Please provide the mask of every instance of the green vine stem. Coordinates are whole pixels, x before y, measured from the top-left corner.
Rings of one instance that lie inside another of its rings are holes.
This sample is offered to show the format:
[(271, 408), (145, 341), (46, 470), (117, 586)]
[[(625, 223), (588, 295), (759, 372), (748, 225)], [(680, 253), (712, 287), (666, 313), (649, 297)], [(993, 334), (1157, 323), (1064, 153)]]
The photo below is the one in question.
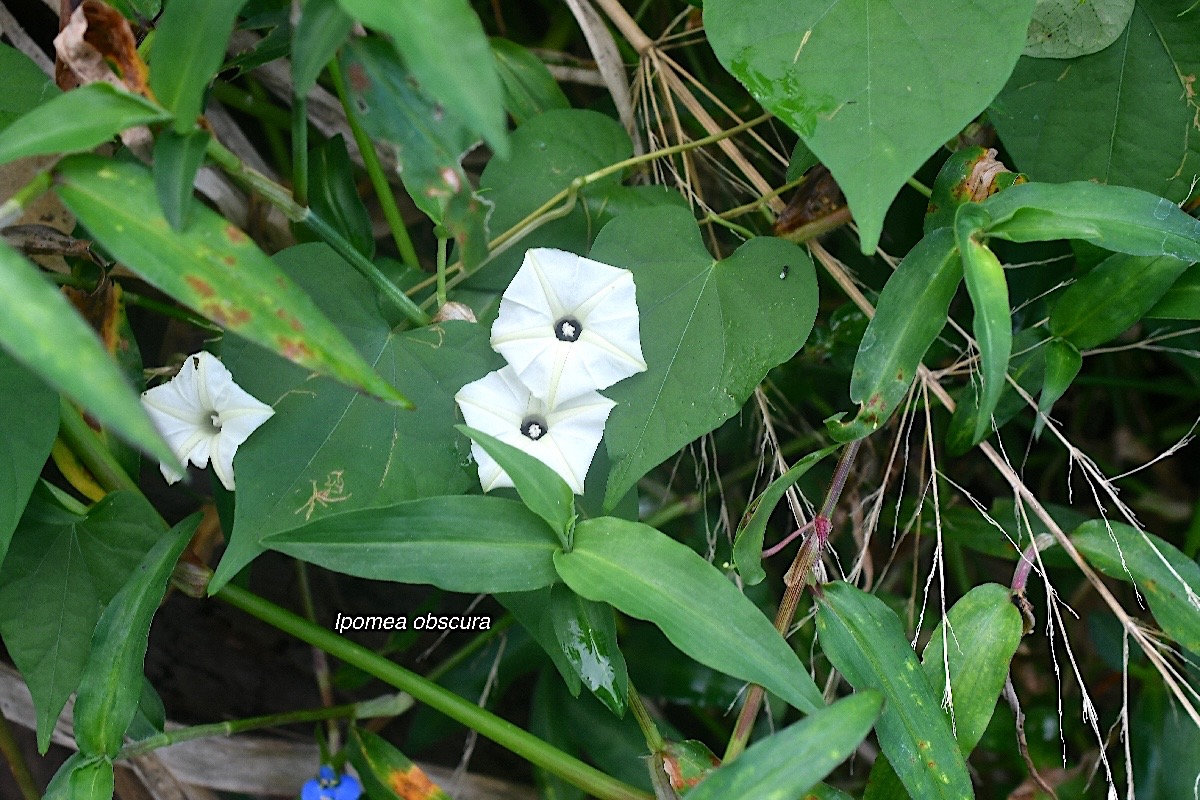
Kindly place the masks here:
[(436, 296), (436, 302), (439, 309), (447, 303), (447, 296), (446, 269), (448, 239), (443, 236), (439, 236), (437, 244), (436, 279), (437, 279)]
[(339, 63), (336, 58), (327, 65), (330, 77), (347, 119), (353, 137), (362, 156), (363, 163), (402, 260), (413, 267), (419, 267), (420, 262), (373, 143), (362, 127), (356, 110), (350, 101)]
[[(776, 629), (786, 637), (810, 574), (828, 541), (831, 530), (831, 517), (837, 505), (862, 440), (854, 440), (843, 449), (822, 506), (812, 522), (814, 533), (806, 538), (785, 577), (786, 589), (774, 622)], [(764, 695), (762, 687), (756, 685), (751, 687), (740, 713), (724, 756), (724, 763), (733, 760), (745, 750)]]
[(307, 96), (293, 93), (291, 122), (292, 174), (293, 189), (295, 200), (302, 205), (308, 205), (308, 178), (309, 172), (308, 141)]
[(513, 724), (377, 654), (343, 638), (233, 584), (227, 584), (214, 596), (258, 619), (302, 640), (414, 697), (418, 701), (473, 729), (535, 765), (584, 790), (599, 800), (651, 800), (651, 796), (608, 775), (561, 751)]
[(382, 716), (392, 717), (403, 713), (414, 705), (412, 698), (404, 694), (397, 694), (362, 702), (273, 714), (243, 719), (187, 727), (155, 735), (125, 746), (117, 755), (116, 759), (126, 759), (135, 757), (157, 749), (197, 739), (231, 735), (253, 730), (291, 724), (340, 719), (360, 719)]
[(665, 742), (653, 719), (639, 693), (630, 681), (628, 687), (628, 706), (644, 736), (650, 754), (660, 753), (665, 747)]
[(60, 438), (95, 478), (98, 484), (107, 491), (121, 490), (141, 493), (139, 487), (129, 477), (96, 432), (89, 425), (78, 410), (70, 401), (63, 397), (60, 401)]
[(51, 173), (47, 170), (37, 173), (28, 183), (16, 190), (10, 198), (0, 205), (0, 229), (6, 227), (21, 217), (27, 207), (42, 194), (51, 188), (52, 182)]
[(0, 753), (8, 764), (14, 779), (20, 790), (24, 800), (39, 800), (41, 794), (25, 760), (8, 720), (4, 715), (0, 713)]
[(260, 194), (270, 203), (280, 209), (290, 221), (307, 224), (319, 238), (330, 246), (373, 285), (384, 297), (390, 301), (415, 325), (424, 326), (430, 323), (429, 315), (424, 312), (368, 259), (360, 253), (330, 224), (310, 209), (297, 203), (286, 189), (245, 164), (239, 157), (215, 139), (210, 139), (207, 150), (208, 156), (237, 181)]

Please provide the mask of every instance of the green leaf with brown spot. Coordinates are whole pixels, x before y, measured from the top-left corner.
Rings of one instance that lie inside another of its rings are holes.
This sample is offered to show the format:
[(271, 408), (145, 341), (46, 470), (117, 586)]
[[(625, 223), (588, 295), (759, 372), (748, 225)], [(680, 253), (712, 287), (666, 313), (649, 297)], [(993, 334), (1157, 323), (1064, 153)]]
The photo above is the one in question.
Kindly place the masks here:
[(277, 353), (291, 361), (396, 404), (409, 404), (402, 394), (373, 371), (358, 352), (284, 272), (279, 269), (245, 233), (213, 211), (197, 203), (191, 210), (192, 219), (186, 231), (175, 232), (160, 210), (151, 173), (139, 165), (85, 154), (64, 159), (57, 168), (57, 193), (85, 227), (119, 260), (160, 290), (226, 329)]
[(861, 341), (851, 377), (850, 398), (861, 405), (857, 415), (849, 424), (834, 420), (827, 423), (834, 438), (839, 441), (850, 441), (867, 436), (886, 422), (907, 393), (925, 354), (945, 325), (950, 303), (962, 279), (963, 271), (953, 231), (948, 226), (934, 231), (921, 240), (906, 256), (886, 284), (878, 300), (876, 311)]
[(963, 800), (974, 796), (964, 759), (932, 685), (907, 640), (898, 617), (881, 600), (841, 581), (824, 584), (818, 599), (817, 629), (821, 648), (830, 661), (856, 689), (873, 688), (883, 692), (886, 704), (875, 728), (880, 746), (911, 795), (925, 800)]
[(381, 737), (356, 726), (351, 728), (348, 755), (358, 774), (368, 795), (376, 800), (451, 800), (448, 796), (417, 766), (401, 752)]

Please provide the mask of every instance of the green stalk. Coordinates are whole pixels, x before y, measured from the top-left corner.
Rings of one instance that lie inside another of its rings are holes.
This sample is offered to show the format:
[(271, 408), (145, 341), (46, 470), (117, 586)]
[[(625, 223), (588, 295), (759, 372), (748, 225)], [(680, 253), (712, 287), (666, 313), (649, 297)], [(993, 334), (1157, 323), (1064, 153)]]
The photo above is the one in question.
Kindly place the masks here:
[(308, 176), (309, 172), (308, 149), (307, 95), (293, 94), (291, 122), (292, 145), (292, 181), (295, 200), (302, 205), (308, 205)]
[(438, 237), (436, 273), (437, 282), (436, 297), (437, 308), (440, 308), (446, 304), (447, 300), (446, 272), (447, 250), (447, 238)]
[(411, 695), (417, 700), (469, 727), (537, 766), (584, 790), (599, 800), (651, 800), (651, 796), (601, 772), (561, 751), (513, 724), (377, 654), (349, 641), (233, 584), (227, 584), (214, 596), (276, 628), (323, 650), (333, 656)]
[[(262, 132), (266, 141), (276, 168), (282, 173), (286, 173), (290, 162), (289, 153), (280, 129), (272, 125), (262, 125)], [(269, 104), (267, 92), (258, 82), (251, 80), (248, 84), (251, 97), (264, 106)]]
[(658, 753), (664, 750), (665, 742), (654, 721), (634, 685), (630, 682), (628, 686), (628, 706), (643, 734), (650, 753)]
[(0, 228), (6, 227), (19, 218), (24, 212), (25, 208), (51, 187), (52, 181), (51, 173), (47, 170), (38, 173), (25, 185), (16, 190), (10, 198), (0, 205)]
[(140, 493), (139, 487), (130, 478), (105, 445), (98, 434), (88, 424), (72, 403), (64, 397), (60, 399), (60, 436), (69, 449), (78, 457), (80, 461), (92, 474), (99, 485), (108, 491), (122, 490)]
[[(158, 734), (125, 746), (117, 755), (117, 759), (133, 758), (154, 750), (197, 739), (231, 735), (247, 731), (284, 725), (327, 720), (364, 718), (377, 715), (383, 710), (375, 700), (357, 703), (265, 715), (244, 719), (193, 726)], [(401, 713), (412, 705), (411, 699), (399, 696), (387, 711), (392, 715)]]
[(257, 119), (265, 124), (280, 130), (289, 129), (291, 122), (288, 113), (268, 102), (259, 99), (253, 94), (239, 87), (217, 80), (212, 86), (212, 97), (223, 104)]
[(0, 753), (8, 763), (14, 779), (23, 796), (24, 800), (39, 800), (41, 794), (27, 764), (7, 718), (0, 714)]
[(280, 209), (289, 220), (308, 225), (319, 238), (330, 246), (373, 285), (384, 297), (390, 301), (416, 326), (429, 325), (430, 318), (368, 259), (360, 253), (333, 227), (310, 209), (297, 203), (286, 189), (248, 166), (235, 154), (215, 139), (210, 139), (206, 153), (232, 177), (250, 189), (259, 193), (270, 203)]
[(356, 109), (350, 101), (339, 65), (335, 57), (328, 65), (329, 73), (337, 95), (342, 105), (353, 136), (363, 158), (363, 163), (402, 260), (410, 266), (419, 268), (419, 260), (374, 146), (372, 142), (361, 126)]

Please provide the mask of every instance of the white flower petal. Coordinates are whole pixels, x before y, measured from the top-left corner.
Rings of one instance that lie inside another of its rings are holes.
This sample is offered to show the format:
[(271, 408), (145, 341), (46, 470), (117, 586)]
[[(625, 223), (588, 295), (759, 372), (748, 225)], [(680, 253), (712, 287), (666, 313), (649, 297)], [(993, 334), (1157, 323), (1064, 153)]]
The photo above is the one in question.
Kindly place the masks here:
[[(234, 383), (231, 373), (218, 359), (205, 351), (188, 357), (176, 377), (167, 383), (142, 393), (142, 402), (152, 420), (182, 462), (205, 468), (211, 459), (223, 485), (231, 491), (234, 487), (232, 462), (237, 449), (253, 432), (274, 414), (274, 410), (250, 395)], [(159, 465), (168, 484), (183, 478), (182, 474)]]
[[(602, 436), (605, 422), (615, 403), (593, 391), (568, 401), (557, 407), (549, 407), (531, 393), (511, 366), (507, 366), (465, 386), (457, 393), (456, 398), (467, 424), (533, 456), (554, 469), (576, 494), (582, 494), (587, 473)], [(484, 491), (513, 485), (511, 479), (478, 444), (472, 443), (472, 453), (477, 463), (480, 481)], [(545, 420), (547, 432), (535, 441), (522, 433), (522, 425), (530, 416)]]
[[(491, 345), (506, 358), (533, 394), (551, 406), (608, 386), (646, 369), (641, 349), (636, 291), (631, 272), (559, 250), (538, 248), (529, 250), (522, 265), (502, 297), (499, 313), (492, 329)], [(566, 318), (573, 318), (583, 329), (576, 342), (560, 340), (554, 328)]]

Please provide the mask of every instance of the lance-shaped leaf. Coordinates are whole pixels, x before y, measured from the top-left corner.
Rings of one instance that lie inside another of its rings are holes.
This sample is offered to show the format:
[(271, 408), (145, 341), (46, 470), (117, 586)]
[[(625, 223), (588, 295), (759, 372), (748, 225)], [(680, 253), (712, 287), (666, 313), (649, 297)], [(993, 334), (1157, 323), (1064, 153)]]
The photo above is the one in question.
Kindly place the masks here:
[[(1098, 52), (1065, 62), (1055, 59), (1022, 57), (987, 114), (1017, 167), (1035, 180), (1051, 182), (1090, 181), (1140, 188), (1179, 202), (1193, 192), (1192, 179), (1200, 170), (1200, 140), (1195, 127), (1196, 101), (1192, 81), (1200, 72), (1200, 48), (1192, 0), (1157, 0), (1133, 3), (1132, 15), (1113, 43)], [(1055, 0), (1085, 13), (1089, 5), (1129, 3), (1125, 0)]]
[(1200, 319), (1200, 266), (1193, 265), (1184, 272), (1152, 308), (1144, 316), (1152, 318), (1181, 319), (1193, 320)]
[(423, 771), (396, 748), (378, 735), (355, 726), (351, 728), (348, 752), (350, 761), (361, 778), (369, 795), (377, 800), (449, 800), (449, 796), (433, 783)]
[(1044, 348), (1045, 371), (1042, 389), (1038, 403), (1039, 416), (1034, 428), (1035, 435), (1039, 434), (1044, 426), (1043, 414), (1048, 416), (1054, 404), (1064, 394), (1080, 371), (1082, 364), (1082, 357), (1076, 347), (1066, 340), (1057, 337), (1048, 341)]
[(304, 96), (311, 90), (320, 74), (349, 35), (354, 21), (340, 6), (337, 0), (306, 0), (300, 10), (300, 19), (292, 35), (291, 61), (294, 93)]
[[(321, 219), (329, 222), (355, 249), (369, 259), (375, 256), (375, 243), (369, 215), (355, 184), (352, 163), (343, 137), (338, 134), (309, 151), (309, 206)], [(316, 238), (310, 234), (307, 239)]]
[(974, 797), (966, 765), (932, 687), (905, 636), (898, 617), (880, 600), (844, 582), (825, 583), (818, 599), (817, 627), (822, 650), (855, 689), (873, 688), (883, 692), (886, 705), (875, 729), (882, 749), (911, 795), (926, 800), (959, 800)]
[(876, 430), (889, 418), (908, 391), (923, 357), (946, 323), (950, 303), (962, 278), (962, 263), (955, 245), (955, 237), (951, 228), (941, 228), (924, 237), (906, 256), (889, 279), (878, 300), (875, 315), (869, 323), (860, 343), (851, 378), (850, 398), (861, 405), (856, 418), (848, 423), (829, 422), (830, 433), (839, 441), (851, 441), (868, 435)]
[(184, 520), (159, 539), (101, 615), (92, 637), (92, 650), (84, 670), (74, 708), (74, 733), (82, 753), (114, 757), (119, 750), (125, 733), (134, 717), (142, 691), (144, 662), (152, 620), (161, 602), (176, 563), (193, 536), (202, 518), (199, 512)]
[(83, 321), (63, 295), (41, 276), (34, 265), (0, 241), (0, 291), (8, 304), (0, 319), (0, 344), (19, 362), (47, 383), (81, 405), (104, 426), (165, 463), (175, 464), (174, 455), (138, 402), (137, 395), (90, 326)]
[(1063, 184), (1025, 183), (995, 194), (980, 204), (993, 220), (985, 229), (988, 236), (1019, 242), (1080, 239), (1112, 251), (1140, 256), (1171, 256), (1191, 262), (1200, 261), (1200, 220), (1190, 216), (1169, 200), (1138, 189), (1081, 182)]
[(1007, 284), (1003, 268), (995, 254), (985, 245), (976, 240), (975, 235), (987, 221), (986, 214), (981, 213), (977, 205), (969, 204), (960, 207), (956, 215), (955, 232), (956, 242), (962, 258), (965, 280), (974, 310), (973, 333), (979, 348), (981, 361), (979, 373), (982, 383), (980, 400), (975, 424), (974, 439), (981, 439), (991, 427), (991, 418), (1005, 385), (1005, 377), (1012, 348), (1012, 325)]
[[(981, 738), (991, 719), (1009, 671), (1009, 666), (1021, 639), (1023, 623), (1006, 587), (989, 583), (974, 588), (957, 601), (933, 632), (922, 658), (922, 667), (934, 690), (935, 697), (940, 690), (944, 702), (952, 705), (944, 711), (952, 721), (954, 734), (964, 757), (970, 755)], [(872, 768), (864, 800), (907, 800), (908, 794), (886, 757), (880, 757)]]
[(178, 132), (185, 133), (193, 128), (197, 117), (201, 114), (204, 93), (220, 69), (226, 47), (244, 0), (174, 0), (167, 3), (165, 11), (157, 21), (150, 59), (150, 85), (160, 102), (176, 115), (175, 127)]
[(1090, 348), (1117, 337), (1145, 315), (1187, 269), (1190, 262), (1170, 256), (1130, 255), (1118, 253), (1108, 257), (1065, 291), (1051, 311), (1049, 326), (1050, 331), (1080, 349)]
[(473, 132), (480, 134), (502, 159), (508, 152), (508, 140), (502, 90), (494, 58), (481, 22), (467, 0), (424, 0), (420, 2), (395, 3), (390, 0), (340, 0), (342, 7), (362, 23), (389, 35), (408, 69), (429, 94), (451, 114), (469, 124)]
[(588, 599), (607, 602), (626, 614), (655, 623), (678, 648), (696, 660), (722, 672), (763, 686), (795, 707), (810, 713), (823, 706), (822, 695), (799, 659), (764, 615), (717, 569), (686, 546), (645, 525), (607, 517), (579, 522), (572, 551), (555, 553), (554, 562), (559, 574), (569, 587)]
[(690, 210), (666, 207), (619, 215), (601, 231), (588, 257), (632, 270), (637, 289), (643, 355), (648, 369), (607, 389), (607, 395), (617, 402), (605, 433), (608, 452), (614, 463), (606, 495), (606, 507), (611, 509), (641, 477), (695, 439), (711, 431), (736, 413), (770, 369), (792, 357), (806, 340), (815, 318), (817, 295), (815, 272), (809, 255), (789, 241), (763, 236), (746, 242), (727, 258), (716, 262), (707, 251)]
[(612, 607), (605, 603), (599, 603), (582, 597), (563, 584), (556, 584), (550, 588), (549, 618), (559, 647), (583, 684), (615, 714), (620, 717), (625, 713), (629, 689), (626, 662), (617, 644), (616, 624)]
[(748, 510), (748, 518), (741, 527), (734, 542), (733, 557), (739, 573), (747, 583), (753, 585), (761, 582), (766, 576), (761, 564), (766, 528), (774, 509), (790, 487), (827, 455), (839, 448), (835, 445), (817, 451), (806, 456), (773, 481), (751, 504)]
[(87, 85), (59, 95), (35, 108), (6, 127), (0, 135), (0, 164), (27, 156), (89, 150), (129, 128), (170, 119), (170, 112), (137, 95), (123, 91), (109, 84), (100, 82)]
[(510, 40), (502, 38), (492, 38), (490, 42), (496, 61), (498, 73), (504, 89), (505, 108), (518, 125), (545, 111), (571, 108), (570, 103), (556, 81), (540, 58), (529, 50)]
[(1200, 652), (1200, 565), (1163, 539), (1123, 524), (1101, 520), (1092, 520), (1081, 525), (1072, 535), (1072, 541), (1089, 562), (1106, 575), (1125, 581), (1132, 581), (1146, 597), (1155, 619), (1167, 635), (1192, 652)]
[(188, 220), (188, 212), (194, 202), (192, 191), (196, 175), (202, 163), (210, 137), (207, 131), (196, 129), (182, 134), (172, 131), (164, 131), (157, 138), (154, 148), (154, 179), (157, 195), (164, 214), (174, 229), (178, 230), (184, 227)]
[[(888, 206), (909, 177), (950, 138), (977, 116), (1005, 83), (1022, 50), (1034, 2), (1025, 0), (990, 7), (985, 14), (972, 5), (919, 0), (901, 6), (866, 2), (781, 3), (776, 0), (710, 0), (704, 7), (705, 28), (716, 55), (761, 104), (796, 131), (837, 180), (859, 225), (864, 254), (874, 251)], [(987, 58), (981, 58), (977, 43), (987, 40)]]
[(408, 401), (368, 365), (344, 336), (319, 312), (310, 299), (242, 231), (211, 210), (196, 204), (190, 212), (195, 216), (186, 231), (174, 232), (159, 207), (151, 175), (141, 166), (83, 154), (59, 162), (56, 192), (87, 228), (113, 255), (156, 287), (220, 325), (307, 368), (325, 374), (391, 402), (407, 405)]
[(433, 585), (448, 591), (479, 593), (527, 591), (550, 585), (557, 580), (551, 556), (562, 547), (551, 528), (519, 502), (488, 496), (429, 497), (382, 508), (368, 509), (322, 518), (302, 527), (262, 539), (263, 545), (328, 569), (370, 579)]
[[(456, 428), (472, 439), (484, 454), (494, 460), (508, 476), (526, 506), (545, 521), (563, 540), (575, 515), (574, 496), (570, 486), (551, 468), (535, 457), (484, 432), (460, 425)], [(475, 452), (476, 461), (480, 460), (480, 452)]]
[(113, 763), (107, 757), (91, 756), (77, 751), (59, 769), (47, 788), (44, 796), (45, 800), (110, 800), (114, 796), (115, 778)]
[[(1013, 339), (1013, 355), (1009, 362), (1008, 375), (1028, 394), (1035, 395), (1043, 385), (1045, 372), (1044, 331), (1038, 327), (1019, 332)], [(956, 407), (945, 437), (948, 452), (952, 455), (961, 455), (980, 442), (993, 429), (989, 425), (976, 436), (981, 396), (977, 386), (968, 383), (956, 395)], [(1001, 428), (1028, 407), (1025, 400), (1009, 382), (1005, 380), (999, 399), (991, 415), (996, 429)]]
[(852, 754), (869, 732), (879, 716), (884, 697), (876, 691), (867, 688), (822, 709), (757, 743), (731, 763), (716, 770), (686, 796), (691, 800), (724, 800), (728, 798), (800, 797)]

